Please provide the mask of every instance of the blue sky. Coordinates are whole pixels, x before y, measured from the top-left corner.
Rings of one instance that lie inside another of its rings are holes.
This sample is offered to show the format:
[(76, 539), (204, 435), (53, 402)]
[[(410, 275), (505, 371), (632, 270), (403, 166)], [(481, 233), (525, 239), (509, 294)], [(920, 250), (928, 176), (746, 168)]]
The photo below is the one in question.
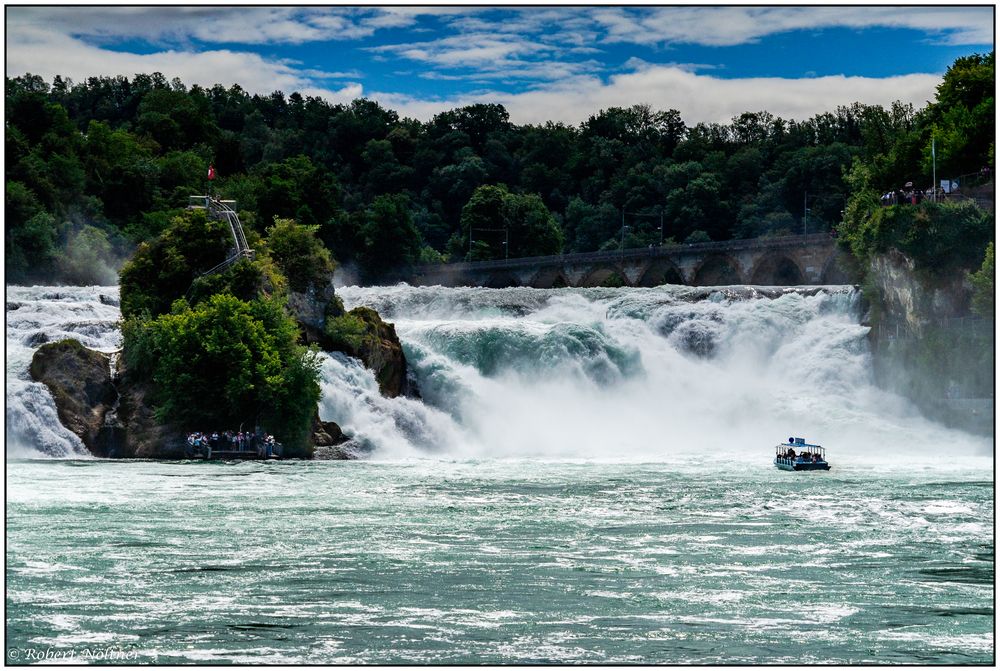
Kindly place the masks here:
[(741, 111), (766, 109), (781, 116), (799, 118), (855, 101), (886, 104), (898, 99), (920, 105), (930, 98), (945, 69), (958, 56), (993, 50), (994, 6), (944, 7), (895, 5), (878, 7), (727, 6), (605, 7), (207, 7), (7, 7), (7, 74), (65, 75), (77, 80), (90, 76), (159, 71), (190, 84), (238, 83), (250, 92), (298, 91), (340, 102), (366, 95), (408, 116), (425, 119), (442, 110), (473, 102), (501, 102), (518, 122), (562, 121), (576, 124), (603, 107), (641, 103), (680, 110), (686, 122), (725, 121)]

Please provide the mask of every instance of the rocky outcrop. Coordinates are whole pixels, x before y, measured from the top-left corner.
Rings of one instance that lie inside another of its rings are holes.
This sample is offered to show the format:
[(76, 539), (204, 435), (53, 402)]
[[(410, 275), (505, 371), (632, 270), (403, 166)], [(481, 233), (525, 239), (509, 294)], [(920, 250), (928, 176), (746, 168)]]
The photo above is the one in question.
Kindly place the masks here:
[(405, 355), (393, 324), (385, 322), (374, 309), (366, 307), (357, 307), (340, 318), (348, 326), (340, 330), (332, 330), (328, 328), (322, 346), (330, 351), (339, 351), (359, 359), (374, 373), (382, 394), (389, 397), (396, 397), (407, 393), (409, 387)]
[(60, 421), (64, 426), (78, 436), (88, 449), (99, 456), (105, 456), (99, 446), (98, 439), (104, 425), (105, 414), (115, 405), (118, 394), (112, 382), (108, 356), (87, 348), (75, 340), (68, 339), (42, 345), (34, 354), (29, 370), (33, 379), (46, 385), (55, 401)]
[[(321, 285), (310, 284), (304, 292), (289, 291), (286, 305), (290, 313), (297, 321), (305, 343), (315, 344), (327, 351), (338, 351), (359, 359), (374, 372), (382, 393), (387, 396), (394, 397), (416, 391), (415, 385), (408, 379), (405, 356), (393, 325), (383, 321), (375, 309), (360, 307), (346, 313), (331, 281)], [(346, 337), (341, 334), (331, 334), (327, 327), (331, 318), (338, 319), (346, 314), (356, 319), (359, 327)]]
[(45, 384), (54, 398), (60, 422), (78, 436), (90, 452), (98, 457), (119, 458), (181, 458), (184, 452), (184, 433), (180, 428), (158, 421), (150, 401), (151, 391), (147, 384), (134, 383), (121, 368), (113, 376), (109, 355), (86, 348), (77, 341), (68, 339), (44, 345), (35, 352), (30, 368), (32, 378)]
[(112, 375), (109, 355), (86, 348), (74, 339), (41, 345), (31, 359), (31, 378), (47, 386), (54, 399), (60, 423), (78, 436), (93, 456), (115, 458), (176, 459), (184, 456), (184, 433), (182, 428), (159, 422), (150, 402), (151, 390), (148, 385), (131, 381), (126, 371), (118, 370), (116, 375)]
[(932, 281), (916, 272), (914, 261), (893, 248), (886, 254), (875, 256), (870, 263), (867, 275), (871, 286), (876, 289), (879, 297), (879, 304), (876, 308), (880, 314), (883, 330), (893, 331), (897, 329), (919, 336), (927, 325), (934, 321), (962, 316), (969, 312), (970, 288), (964, 276), (959, 273), (950, 281)]
[(309, 285), (305, 292), (288, 291), (287, 306), (290, 313), (296, 320), (306, 342), (310, 344), (318, 344), (322, 346), (327, 318), (341, 316), (344, 312), (342, 303), (335, 293), (332, 282), (322, 286)]
[(322, 421), (317, 414), (314, 420), (313, 431), (313, 442), (316, 447), (328, 447), (341, 444), (347, 440), (347, 438), (337, 423), (330, 421)]

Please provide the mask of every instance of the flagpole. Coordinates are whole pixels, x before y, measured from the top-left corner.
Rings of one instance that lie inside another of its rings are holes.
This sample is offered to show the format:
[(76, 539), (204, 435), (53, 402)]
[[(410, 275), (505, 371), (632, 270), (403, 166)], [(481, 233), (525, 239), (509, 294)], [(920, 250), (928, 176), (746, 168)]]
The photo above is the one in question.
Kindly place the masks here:
[(937, 202), (937, 191), (936, 168), (936, 152), (935, 139), (932, 132), (932, 180), (933, 198), (933, 202)]

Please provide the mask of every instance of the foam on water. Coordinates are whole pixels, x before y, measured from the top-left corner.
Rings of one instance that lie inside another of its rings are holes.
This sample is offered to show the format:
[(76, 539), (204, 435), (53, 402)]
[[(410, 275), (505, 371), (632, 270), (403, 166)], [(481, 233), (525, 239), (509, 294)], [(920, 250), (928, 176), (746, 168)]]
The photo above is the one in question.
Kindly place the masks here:
[[(650, 459), (700, 452), (728, 457), (765, 448), (793, 434), (830, 446), (836, 455), (870, 460), (960, 458), (988, 455), (990, 441), (929, 422), (902, 398), (878, 389), (873, 382), (865, 327), (859, 324), (859, 294), (849, 287), (787, 289), (750, 287), (544, 290), (419, 287), (340, 288), (346, 306), (369, 305), (394, 322), (426, 403), (448, 413), (456, 426), (438, 448), (461, 457), (531, 456)], [(402, 435), (402, 442), (389, 441), (393, 454), (419, 453), (424, 449)], [(326, 418), (363, 430), (356, 417), (330, 411)]]
[(7, 457), (36, 456), (40, 454), (56, 457), (81, 457), (89, 454), (79, 439), (59, 423), (53, 398), (45, 386), (31, 380), (28, 371), (33, 353), (41, 344), (72, 338), (93, 349), (110, 352), (120, 348), (118, 287), (8, 286), (6, 290), (6, 433)]
[[(339, 289), (348, 307), (370, 305), (395, 324), (422, 399), (383, 397), (371, 372), (344, 355), (323, 355), (321, 418), (338, 422), (358, 450), (376, 459), (437, 458), (535, 458), (669, 461), (700, 452), (726, 458), (768, 448), (792, 434), (831, 448), (831, 455), (872, 464), (897, 461), (905, 453), (912, 464), (990, 455), (990, 440), (930, 423), (902, 399), (873, 385), (866, 327), (859, 324), (859, 295), (851, 288), (676, 287), (560, 290), (417, 287), (401, 286)], [(9, 456), (85, 454), (81, 441), (58, 423), (54, 404), (46, 387), (30, 380), (27, 371), (33, 352), (42, 343), (70, 337), (108, 353), (120, 347), (117, 287), (7, 287), (7, 439)]]

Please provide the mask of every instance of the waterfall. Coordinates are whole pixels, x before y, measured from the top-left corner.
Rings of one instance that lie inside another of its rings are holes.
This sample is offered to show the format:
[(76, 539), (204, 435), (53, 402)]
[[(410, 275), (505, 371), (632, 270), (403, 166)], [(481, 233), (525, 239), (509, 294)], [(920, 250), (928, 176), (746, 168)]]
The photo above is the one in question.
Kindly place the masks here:
[[(896, 459), (902, 454), (917, 458), (987, 453), (990, 441), (926, 421), (906, 400), (874, 386), (866, 327), (859, 323), (860, 294), (851, 287), (680, 287), (546, 290), (421, 287), (399, 285), (392, 287), (346, 287), (339, 291), (347, 306), (370, 305), (395, 324), (425, 404), (444, 414), (413, 418), (401, 409), (413, 401), (383, 399), (384, 410), (370, 408), (363, 424), (398, 423), (401, 415), (419, 423), (382, 440), (392, 454), (424, 454), (426, 440), (410, 439), (425, 432), (442, 437), (435, 448), (460, 457), (661, 458), (698, 452), (731, 459), (768, 448), (794, 434), (830, 446), (834, 454)], [(348, 434), (362, 415), (343, 405), (324, 408), (324, 419), (340, 422)], [(324, 369), (326, 387), (342, 386), (343, 371)]]
[(8, 457), (50, 456), (55, 457), (87, 457), (89, 453), (77, 437), (59, 423), (54, 400), (45, 385), (31, 381), (28, 370), (34, 351), (44, 343), (73, 338), (90, 348), (110, 352), (120, 348), (118, 287), (64, 287), (38, 286), (26, 287), (8, 286), (6, 300), (6, 440)]
[[(729, 460), (764, 450), (794, 434), (828, 447), (832, 460), (847, 455), (869, 459), (934, 458), (991, 453), (992, 441), (930, 422), (903, 399), (874, 386), (866, 327), (859, 323), (859, 294), (850, 287), (679, 287), (547, 290), (421, 287), (399, 286), (338, 289), (348, 308), (367, 304), (395, 324), (421, 398), (383, 398), (372, 373), (355, 360), (339, 354), (322, 355), (320, 417), (340, 424), (356, 452), (380, 459), (420, 457), (493, 458), (520, 457), (662, 459), (698, 453)], [(118, 292), (116, 287), (7, 287), (7, 456), (78, 456), (86, 452), (78, 439), (59, 424), (49, 391), (27, 375), (32, 353), (42, 343), (73, 336), (87, 346), (111, 353), (120, 347)]]

